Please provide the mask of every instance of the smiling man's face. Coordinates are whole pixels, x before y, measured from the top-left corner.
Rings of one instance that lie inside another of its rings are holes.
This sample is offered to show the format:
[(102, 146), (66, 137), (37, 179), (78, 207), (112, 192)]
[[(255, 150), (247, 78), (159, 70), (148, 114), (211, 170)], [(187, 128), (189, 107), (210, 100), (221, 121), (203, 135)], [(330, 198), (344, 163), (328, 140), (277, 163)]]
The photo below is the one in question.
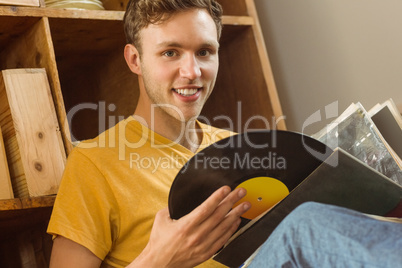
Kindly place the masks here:
[(187, 121), (198, 116), (212, 91), (215, 83), (219, 65), (218, 52), (219, 46), (216, 26), (213, 20), (206, 10), (200, 9), (193, 9), (175, 14), (161, 24), (152, 24), (141, 30), (141, 44), (142, 52), (139, 60), (141, 69), (139, 74), (143, 81), (144, 88), (140, 93), (143, 101), (150, 105), (154, 104), (160, 108), (155, 110), (155, 119), (161, 120), (174, 118), (181, 121)]

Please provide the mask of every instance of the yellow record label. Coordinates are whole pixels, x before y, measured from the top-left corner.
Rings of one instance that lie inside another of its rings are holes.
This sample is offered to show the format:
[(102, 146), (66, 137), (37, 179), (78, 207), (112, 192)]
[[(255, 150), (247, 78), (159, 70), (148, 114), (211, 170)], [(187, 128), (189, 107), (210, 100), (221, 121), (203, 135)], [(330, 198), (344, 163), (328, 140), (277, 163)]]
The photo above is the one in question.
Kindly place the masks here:
[(243, 188), (247, 190), (247, 195), (234, 205), (234, 208), (241, 203), (247, 201), (251, 203), (251, 208), (245, 213), (241, 217), (252, 220), (273, 206), (284, 198), (289, 194), (289, 190), (285, 184), (278, 180), (270, 177), (256, 177), (247, 180), (238, 185), (236, 188)]

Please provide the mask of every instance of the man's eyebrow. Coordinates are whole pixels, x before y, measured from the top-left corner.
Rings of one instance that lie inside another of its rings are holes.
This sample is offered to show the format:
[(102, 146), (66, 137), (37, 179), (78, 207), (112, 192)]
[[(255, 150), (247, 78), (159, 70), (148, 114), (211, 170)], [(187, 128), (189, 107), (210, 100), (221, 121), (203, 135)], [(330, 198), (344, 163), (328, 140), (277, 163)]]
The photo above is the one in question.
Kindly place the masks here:
[(166, 41), (164, 42), (159, 43), (158, 42), (157, 47), (177, 47), (181, 48), (183, 46), (179, 43), (175, 42)]
[[(182, 48), (183, 46), (182, 44), (175, 42), (166, 41), (157, 44), (157, 47), (163, 48), (168, 47), (173, 47)], [(200, 45), (200, 47), (210, 47), (219, 48), (219, 42), (215, 41), (210, 41), (212, 42), (205, 42)]]
[(214, 47), (219, 48), (220, 44), (218, 41), (210, 41), (212, 42), (207, 42), (202, 45), (202, 47)]

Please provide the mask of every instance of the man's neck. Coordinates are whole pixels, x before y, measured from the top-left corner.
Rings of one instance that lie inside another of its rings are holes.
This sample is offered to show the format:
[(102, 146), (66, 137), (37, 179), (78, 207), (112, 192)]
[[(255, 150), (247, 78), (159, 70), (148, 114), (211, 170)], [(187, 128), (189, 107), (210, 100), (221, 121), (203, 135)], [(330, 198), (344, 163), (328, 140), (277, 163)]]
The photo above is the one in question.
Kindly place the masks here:
[(146, 122), (147, 127), (156, 133), (177, 143), (188, 149), (193, 152), (196, 152), (199, 146), (202, 141), (202, 131), (200, 131), (200, 127), (195, 119), (187, 122), (179, 120), (166, 114), (164, 111), (154, 112), (151, 117), (151, 113), (144, 107), (138, 106), (137, 107), (133, 115), (140, 118)]

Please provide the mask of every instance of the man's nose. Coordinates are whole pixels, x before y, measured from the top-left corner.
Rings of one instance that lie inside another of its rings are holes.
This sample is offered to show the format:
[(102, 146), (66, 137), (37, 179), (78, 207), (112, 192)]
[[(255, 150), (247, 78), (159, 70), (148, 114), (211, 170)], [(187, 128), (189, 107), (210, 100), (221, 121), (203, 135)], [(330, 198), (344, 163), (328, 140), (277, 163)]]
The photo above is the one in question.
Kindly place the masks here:
[(201, 76), (201, 70), (198, 62), (196, 56), (192, 55), (188, 55), (183, 58), (182, 61), (180, 68), (180, 76), (188, 79), (193, 80)]

